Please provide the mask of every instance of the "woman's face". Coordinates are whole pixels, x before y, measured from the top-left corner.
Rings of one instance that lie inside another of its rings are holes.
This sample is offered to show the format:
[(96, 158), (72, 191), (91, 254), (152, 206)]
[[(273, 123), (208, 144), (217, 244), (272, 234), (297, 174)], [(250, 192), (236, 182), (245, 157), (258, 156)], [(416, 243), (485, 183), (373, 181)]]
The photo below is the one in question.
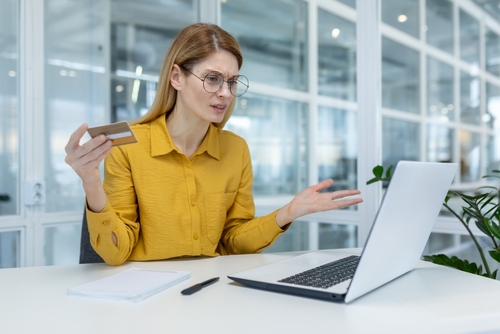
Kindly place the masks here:
[(218, 123), (222, 121), (229, 105), (234, 97), (231, 93), (227, 82), (224, 82), (221, 88), (217, 91), (213, 93), (207, 92), (204, 88), (204, 82), (198, 78), (206, 80), (205, 86), (209, 87), (209, 80), (214, 78), (206, 78), (206, 75), (211, 72), (220, 72), (223, 76), (225, 81), (231, 80), (238, 75), (238, 63), (236, 57), (231, 53), (225, 50), (223, 50), (213, 54), (193, 67), (190, 71), (192, 74), (186, 71), (182, 72), (181, 87), (179, 91), (176, 107), (181, 111), (197, 118), (202, 121), (210, 123)]

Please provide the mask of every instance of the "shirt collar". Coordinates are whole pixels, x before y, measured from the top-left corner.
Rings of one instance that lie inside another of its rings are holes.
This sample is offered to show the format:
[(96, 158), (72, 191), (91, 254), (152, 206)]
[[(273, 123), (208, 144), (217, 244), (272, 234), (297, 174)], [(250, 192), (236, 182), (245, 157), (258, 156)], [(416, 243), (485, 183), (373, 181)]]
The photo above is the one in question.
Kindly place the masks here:
[(214, 158), (220, 161), (220, 153), (219, 136), (221, 129), (218, 128), (211, 123), (210, 122), (209, 128), (205, 137), (200, 146), (195, 154), (201, 154), (205, 152)]
[[(173, 151), (177, 151), (166, 126), (166, 119), (164, 114), (151, 122), (151, 155), (152, 157), (169, 154)], [(210, 124), (207, 134), (203, 140), (195, 155), (201, 154), (205, 152), (214, 158), (220, 161), (220, 154), (219, 135), (221, 130), (212, 124)]]

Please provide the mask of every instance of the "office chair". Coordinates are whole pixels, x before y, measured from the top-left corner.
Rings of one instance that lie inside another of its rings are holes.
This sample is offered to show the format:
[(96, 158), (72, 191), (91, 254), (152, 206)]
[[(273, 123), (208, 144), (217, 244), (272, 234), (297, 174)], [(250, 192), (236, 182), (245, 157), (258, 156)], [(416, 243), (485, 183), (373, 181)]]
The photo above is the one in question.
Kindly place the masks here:
[(97, 254), (93, 248), (90, 243), (90, 238), (87, 224), (86, 209), (84, 211), (82, 222), (81, 238), (80, 251), (80, 257), (79, 262), (80, 264), (91, 263), (101, 263), (105, 261)]

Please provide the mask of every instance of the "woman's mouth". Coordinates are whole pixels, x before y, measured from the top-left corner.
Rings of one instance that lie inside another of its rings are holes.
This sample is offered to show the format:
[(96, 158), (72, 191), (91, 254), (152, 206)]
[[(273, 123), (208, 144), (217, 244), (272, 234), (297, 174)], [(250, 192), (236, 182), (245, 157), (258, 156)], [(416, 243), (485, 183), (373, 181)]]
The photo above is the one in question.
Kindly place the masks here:
[(216, 105), (211, 105), (212, 109), (213, 109), (218, 113), (224, 113), (227, 107), (227, 105), (223, 104), (214, 104)]

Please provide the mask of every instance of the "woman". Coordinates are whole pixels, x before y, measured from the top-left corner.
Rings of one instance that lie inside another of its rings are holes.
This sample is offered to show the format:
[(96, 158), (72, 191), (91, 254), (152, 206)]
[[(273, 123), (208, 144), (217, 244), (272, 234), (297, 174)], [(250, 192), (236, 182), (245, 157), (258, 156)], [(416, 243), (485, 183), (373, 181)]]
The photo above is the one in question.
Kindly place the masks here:
[[(360, 193), (356, 190), (347, 190), (330, 193), (319, 193), (333, 184), (333, 180), (327, 180), (303, 190), (288, 204), (266, 216), (255, 218), (252, 191), (252, 174), (250, 154), (246, 143), (241, 137), (221, 129), (233, 112), (236, 96), (246, 90), (244, 78), (237, 74), (242, 65), (242, 56), (238, 44), (234, 38), (216, 25), (199, 23), (183, 29), (175, 39), (163, 63), (155, 100), (149, 112), (131, 126), (139, 143), (113, 148), (104, 135), (98, 136), (80, 146), (79, 142), (89, 126), (85, 123), (73, 133), (66, 147), (66, 161), (81, 178), (86, 195), (88, 227), (92, 246), (109, 265), (118, 265), (127, 260), (156, 260), (182, 256), (211, 256), (258, 252), (271, 245), (294, 219), (310, 213), (347, 207), (362, 202), (360, 198), (336, 200)], [(105, 158), (104, 183), (100, 179), (99, 164)]]

